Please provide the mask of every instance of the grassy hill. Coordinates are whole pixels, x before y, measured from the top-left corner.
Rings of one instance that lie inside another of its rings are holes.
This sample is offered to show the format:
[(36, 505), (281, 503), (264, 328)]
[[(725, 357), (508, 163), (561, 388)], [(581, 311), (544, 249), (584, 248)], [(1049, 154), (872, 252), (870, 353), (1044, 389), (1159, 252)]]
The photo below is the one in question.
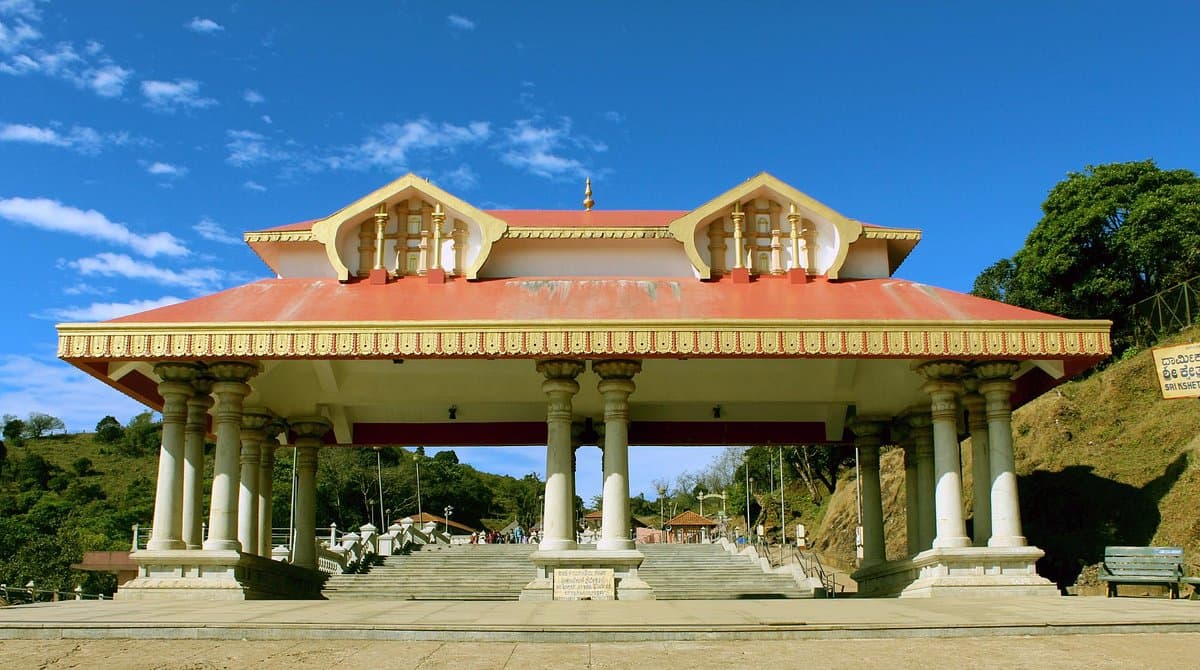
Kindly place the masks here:
[[(1062, 586), (1073, 585), (1083, 568), (1101, 561), (1105, 545), (1181, 545), (1195, 575), (1200, 569), (1200, 400), (1162, 400), (1149, 350), (1129, 354), (1086, 379), (1066, 383), (1015, 411), (1013, 419), (1016, 461), (1024, 529), (1028, 540), (1048, 553), (1038, 566), (1041, 573)], [(855, 487), (851, 470), (838, 487), (817, 535), (817, 547), (835, 563), (851, 565), (854, 557)], [(901, 450), (891, 449), (880, 458), (888, 557), (905, 555), (905, 526), (903, 460)], [(970, 440), (963, 447), (964, 496), (969, 514), (971, 499)], [(1200, 341), (1200, 328), (1194, 328), (1164, 341), (1163, 345)]]

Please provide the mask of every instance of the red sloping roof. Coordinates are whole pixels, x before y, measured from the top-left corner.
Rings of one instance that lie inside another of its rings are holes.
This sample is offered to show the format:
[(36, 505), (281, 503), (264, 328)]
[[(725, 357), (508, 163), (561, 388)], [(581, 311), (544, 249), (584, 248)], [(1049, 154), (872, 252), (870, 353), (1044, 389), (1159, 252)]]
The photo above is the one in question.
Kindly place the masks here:
[(318, 219), (309, 219), (311, 220), (302, 221), (269, 228), (252, 231), (248, 232), (279, 232), (288, 231), (309, 230)]
[(613, 227), (665, 227), (673, 220), (688, 213), (684, 211), (663, 210), (489, 210), (487, 213), (505, 221), (511, 226), (520, 227), (592, 227), (598, 228)]
[(690, 510), (684, 510), (666, 523), (671, 526), (717, 526), (717, 522), (702, 516), (697, 513)]
[(435, 284), (413, 277), (378, 286), (360, 282), (343, 284), (333, 279), (292, 278), (263, 280), (192, 300), (115, 319), (112, 323), (418, 322), (513, 322), (526, 323), (610, 320), (768, 320), (823, 321), (827, 320), (972, 322), (979, 321), (1064, 321), (1058, 317), (915, 282), (890, 278), (792, 284), (782, 279), (764, 278), (747, 285), (729, 281), (703, 282), (694, 279), (518, 278)]

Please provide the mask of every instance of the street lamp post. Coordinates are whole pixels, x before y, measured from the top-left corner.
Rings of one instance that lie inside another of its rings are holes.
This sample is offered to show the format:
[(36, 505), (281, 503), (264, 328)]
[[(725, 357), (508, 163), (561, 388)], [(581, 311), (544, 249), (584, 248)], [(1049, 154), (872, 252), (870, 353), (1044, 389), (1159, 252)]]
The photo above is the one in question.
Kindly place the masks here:
[(380, 518), (381, 526), (379, 530), (382, 531), (386, 529), (386, 523), (383, 518), (385, 509), (384, 504), (384, 499), (382, 486), (381, 463), (381, 447), (376, 446), (374, 449), (377, 459), (377, 477), (379, 500)]
[(448, 536), (449, 534), (449, 521), (454, 509), (453, 507), (448, 505), (444, 508), (445, 520), (445, 531)]

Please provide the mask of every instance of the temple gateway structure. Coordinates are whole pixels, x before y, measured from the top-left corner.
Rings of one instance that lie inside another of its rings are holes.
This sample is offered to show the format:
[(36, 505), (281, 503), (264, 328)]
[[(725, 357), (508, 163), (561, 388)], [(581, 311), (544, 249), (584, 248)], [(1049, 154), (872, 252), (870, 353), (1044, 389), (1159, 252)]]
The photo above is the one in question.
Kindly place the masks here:
[[(578, 211), (482, 210), (410, 173), (321, 219), (245, 233), (245, 240), (277, 277), (107, 322), (60, 324), (58, 356), (163, 414), (163, 431), (152, 534), (147, 549), (133, 554), (141, 572), (119, 595), (132, 598), (317, 597), (321, 580), (315, 557), (315, 475), (321, 450), (386, 445), (546, 445), (544, 536), (533, 558), (537, 575), (521, 597), (549, 598), (556, 569), (613, 568), (618, 598), (654, 598), (652, 589), (636, 575), (642, 556), (629, 535), (628, 447), (637, 445), (836, 444), (860, 450), (864, 560), (855, 575), (862, 593), (911, 596), (1057, 593), (1033, 566), (1042, 553), (1022, 537), (1010, 422), (1012, 407), (1110, 355), (1109, 322), (1069, 320), (892, 277), (920, 239), (920, 231), (857, 222), (764, 172), (690, 211), (603, 211), (586, 204)], [(580, 550), (575, 542), (573, 449), (588, 418), (604, 457), (601, 535), (594, 549)], [(275, 449), (283, 443), (297, 448), (296, 543), (291, 564), (270, 560), (271, 474)], [(904, 447), (908, 553), (886, 556), (877, 455), (885, 444)], [(973, 450), (973, 537), (966, 534), (959, 437), (967, 433)], [(210, 507), (201, 509), (204, 434), (216, 435)]]

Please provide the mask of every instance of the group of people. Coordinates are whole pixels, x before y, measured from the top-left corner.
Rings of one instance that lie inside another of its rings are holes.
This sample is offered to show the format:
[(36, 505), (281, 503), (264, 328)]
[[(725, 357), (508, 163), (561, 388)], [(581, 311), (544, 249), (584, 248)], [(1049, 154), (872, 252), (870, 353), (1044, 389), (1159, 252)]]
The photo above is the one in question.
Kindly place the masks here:
[(506, 533), (494, 530), (473, 532), (470, 537), (470, 544), (519, 544), (526, 543), (535, 544), (541, 541), (540, 534), (536, 531), (526, 534), (523, 528), (519, 525)]

